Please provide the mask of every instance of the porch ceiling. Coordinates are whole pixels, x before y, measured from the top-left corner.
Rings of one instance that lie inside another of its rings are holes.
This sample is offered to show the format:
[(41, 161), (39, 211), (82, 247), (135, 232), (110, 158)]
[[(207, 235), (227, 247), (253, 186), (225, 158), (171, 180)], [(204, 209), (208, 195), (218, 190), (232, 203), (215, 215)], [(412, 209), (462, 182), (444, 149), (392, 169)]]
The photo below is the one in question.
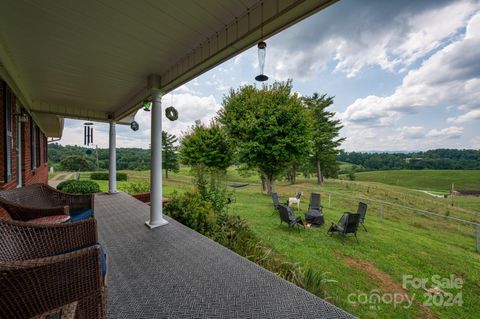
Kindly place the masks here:
[(262, 22), (264, 36), (267, 37), (337, 1), (335, 0), (221, 0), (135, 1), (102, 0), (70, 1), (42, 0), (3, 0), (0, 12), (0, 76), (8, 82), (22, 102), (33, 114), (53, 114), (65, 117), (105, 121), (111, 118), (119, 121), (137, 110), (140, 102), (150, 94), (146, 79), (149, 74), (157, 74), (161, 76), (160, 89), (166, 93), (255, 44), (260, 40)]

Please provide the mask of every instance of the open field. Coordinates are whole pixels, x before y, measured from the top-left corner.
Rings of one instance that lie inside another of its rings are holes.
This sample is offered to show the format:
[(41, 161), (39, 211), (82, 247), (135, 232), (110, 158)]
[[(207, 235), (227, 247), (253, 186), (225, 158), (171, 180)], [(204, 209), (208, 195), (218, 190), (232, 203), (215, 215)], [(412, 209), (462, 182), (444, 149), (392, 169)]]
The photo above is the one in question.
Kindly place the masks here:
[(480, 190), (480, 170), (398, 170), (390, 170), (388, 171), (378, 171), (360, 172), (355, 174), (356, 180), (360, 181), (377, 182), (390, 185), (400, 186), (412, 189), (424, 190), (448, 193), (451, 189), (453, 183), (456, 189), (461, 189)]
[[(235, 169), (229, 169), (226, 183), (235, 182), (250, 183), (247, 187), (234, 190), (236, 201), (229, 209), (230, 213), (241, 215), (265, 242), (290, 262), (298, 262), (304, 269), (311, 268), (324, 273), (337, 282), (325, 284), (329, 301), (362, 318), (477, 318), (480, 311), (478, 300), (480, 296), (480, 257), (474, 250), (475, 245), (474, 228), (439, 217), (421, 215), (399, 205), (423, 209), (445, 216), (451, 216), (478, 222), (480, 218), (479, 214), (467, 208), (451, 207), (445, 201), (405, 187), (387, 185), (375, 182), (329, 180), (321, 187), (308, 180), (299, 177), (299, 184), (291, 185), (281, 181), (276, 186), (281, 201), (301, 190), (306, 194), (298, 213), (301, 217), (308, 207), (308, 196), (312, 191), (321, 192), (326, 224), (319, 229), (305, 229), (289, 231), (285, 225), (279, 226), (278, 215), (274, 213), (270, 196), (260, 193), (260, 184), (256, 175), (241, 177)], [(410, 286), (405, 291), (402, 287), (402, 279), (404, 275), (430, 279), (433, 275), (460, 278), (465, 282), (461, 289), (443, 289), (454, 294), (460, 293), (464, 305), (445, 307), (438, 306), (428, 307), (421, 304), (426, 301), (423, 289), (416, 289)], [(347, 238), (343, 244), (336, 236), (332, 238), (326, 235), (328, 224), (337, 221), (343, 212), (355, 210), (358, 203), (359, 197), (369, 205), (366, 223), (367, 231), (359, 230), (359, 245), (351, 238)], [(391, 304), (362, 304), (354, 297), (363, 294), (385, 293), (407, 294), (416, 301), (408, 309), (406, 302), (395, 307)], [(164, 181), (164, 190), (166, 197), (175, 190), (180, 191), (192, 188), (192, 178), (187, 168), (182, 168), (178, 174), (171, 174), (170, 179)], [(149, 181), (149, 172), (127, 171), (130, 181)], [(442, 181), (430, 182), (430, 190), (441, 190)], [(377, 199), (396, 205), (383, 204), (383, 220), (379, 221), (380, 204)], [(107, 189), (107, 181), (99, 181), (103, 191)], [(82, 178), (88, 178), (88, 174), (82, 174)]]

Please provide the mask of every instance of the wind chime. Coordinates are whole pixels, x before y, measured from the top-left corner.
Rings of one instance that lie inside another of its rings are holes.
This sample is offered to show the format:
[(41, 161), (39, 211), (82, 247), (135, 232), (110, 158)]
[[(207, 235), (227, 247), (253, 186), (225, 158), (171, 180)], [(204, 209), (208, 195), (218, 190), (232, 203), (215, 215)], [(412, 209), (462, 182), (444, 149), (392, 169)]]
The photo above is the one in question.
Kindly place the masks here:
[(93, 123), (91, 122), (85, 122), (84, 125), (84, 145), (88, 146), (91, 144), (93, 144)]

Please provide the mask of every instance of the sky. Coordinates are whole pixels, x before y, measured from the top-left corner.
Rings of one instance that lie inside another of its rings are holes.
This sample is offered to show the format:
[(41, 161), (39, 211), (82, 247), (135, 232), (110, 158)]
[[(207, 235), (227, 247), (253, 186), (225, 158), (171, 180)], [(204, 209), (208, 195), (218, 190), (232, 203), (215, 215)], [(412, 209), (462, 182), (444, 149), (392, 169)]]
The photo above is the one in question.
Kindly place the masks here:
[[(316, 92), (334, 97), (334, 104), (330, 109), (343, 124), (340, 136), (347, 137), (341, 148), (347, 151), (417, 151), (438, 148), (480, 148), (480, 0), (428, 1), (341, 0), (326, 9), (266, 40), (267, 44), (265, 72), (269, 77), (268, 83), (292, 79), (294, 91), (304, 97)], [(179, 111), (179, 120), (172, 122), (164, 118), (163, 129), (180, 138), (197, 119), (207, 124), (220, 108), (224, 97), (230, 89), (249, 84), (260, 85), (253, 78), (259, 74), (256, 45), (164, 96), (162, 102), (163, 107), (173, 106)], [(128, 126), (117, 126), (117, 147), (137, 147), (148, 148), (150, 143), (150, 113), (139, 110), (135, 118), (141, 128), (134, 133)], [(83, 145), (83, 121), (66, 119), (61, 145)], [(95, 122), (95, 144), (102, 148), (108, 147), (108, 124)]]

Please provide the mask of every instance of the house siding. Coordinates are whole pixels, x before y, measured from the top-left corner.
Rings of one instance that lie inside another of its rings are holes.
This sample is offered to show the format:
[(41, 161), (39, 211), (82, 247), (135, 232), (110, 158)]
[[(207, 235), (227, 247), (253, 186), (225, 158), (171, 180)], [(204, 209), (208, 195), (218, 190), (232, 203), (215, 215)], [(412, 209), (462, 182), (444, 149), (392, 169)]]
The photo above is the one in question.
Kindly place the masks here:
[[(37, 152), (39, 159), (39, 165), (34, 169), (32, 169), (31, 162), (31, 153), (30, 122), (34, 120), (28, 115), (28, 122), (23, 122), (21, 132), (17, 132), (17, 126), (18, 116), (12, 115), (12, 145), (11, 149), (12, 155), (12, 178), (7, 182), (5, 172), (6, 158), (5, 154), (6, 148), (6, 126), (5, 101), (6, 83), (0, 79), (0, 148), (1, 152), (0, 161), (0, 190), (14, 189), (17, 185), (17, 178), (18, 170), (22, 169), (22, 186), (26, 186), (37, 183), (48, 183), (48, 163), (44, 154), (47, 141), (44, 133), (40, 130), (40, 135), (37, 141)], [(22, 157), (22, 168), (17, 168), (17, 134), (21, 133)], [(13, 94), (12, 99), (13, 110), (12, 111), (13, 115), (17, 113), (16, 98)], [(24, 113), (27, 114), (26, 110)]]

